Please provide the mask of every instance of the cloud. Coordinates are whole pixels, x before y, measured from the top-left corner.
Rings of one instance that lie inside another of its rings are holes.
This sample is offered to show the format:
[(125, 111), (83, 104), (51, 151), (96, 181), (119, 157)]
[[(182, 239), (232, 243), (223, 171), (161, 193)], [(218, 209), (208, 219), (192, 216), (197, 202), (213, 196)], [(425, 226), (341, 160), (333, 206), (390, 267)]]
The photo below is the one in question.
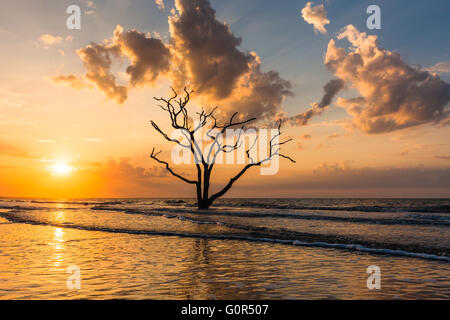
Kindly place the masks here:
[(123, 179), (137, 184), (148, 183), (152, 183), (152, 178), (159, 177), (164, 177), (168, 176), (168, 172), (162, 167), (154, 166), (150, 169), (130, 164), (130, 160), (126, 158), (118, 160), (112, 159), (95, 165), (95, 174), (101, 176), (102, 178), (117, 179)]
[(244, 52), (240, 49), (241, 39), (233, 35), (227, 24), (217, 20), (214, 11), (207, 0), (175, 0), (176, 10), (169, 19), (170, 32), (173, 43), (175, 71), (173, 75), (174, 82), (180, 87), (187, 83), (202, 95), (205, 104), (220, 105), (219, 111), (223, 116), (227, 116), (236, 110), (240, 111), (243, 116), (263, 118), (270, 118), (280, 112), (282, 103), (285, 97), (292, 95), (290, 82), (281, 78), (276, 71), (262, 72), (260, 59), (255, 52)]
[(207, 0), (176, 0), (175, 5), (178, 13), (169, 17), (170, 34), (174, 42), (174, 49), (181, 58), (180, 63), (184, 64), (179, 67), (186, 71), (188, 79), (197, 90), (206, 94), (210, 94), (218, 98), (224, 98), (229, 95), (241, 77), (249, 71), (250, 64), (255, 58), (249, 53), (245, 53), (239, 50), (241, 39), (234, 36), (230, 30), (227, 24), (218, 21), (215, 16), (215, 12)]
[(96, 84), (98, 88), (106, 94), (108, 98), (116, 100), (119, 103), (123, 103), (127, 98), (127, 94), (128, 90), (126, 86), (118, 85), (114, 76), (111, 71), (112, 57), (119, 57), (121, 53), (119, 46), (118, 46), (113, 43), (103, 42), (105, 43), (92, 43), (84, 48), (78, 50), (77, 52), (83, 62), (85, 67), (87, 70), (86, 79)]
[(165, 6), (163, 0), (155, 0), (155, 4), (157, 5), (159, 9), (164, 10), (165, 8)]
[(447, 156), (437, 155), (433, 158), (444, 160), (450, 160), (450, 156)]
[[(110, 98), (122, 103), (127, 99), (128, 90), (133, 87), (151, 85), (160, 77), (166, 77), (178, 91), (186, 86), (195, 90), (196, 96), (203, 105), (220, 105), (219, 113), (223, 116), (228, 116), (236, 110), (240, 111), (243, 116), (256, 116), (261, 119), (274, 117), (281, 112), (283, 100), (292, 95), (290, 82), (281, 78), (277, 72), (271, 70), (266, 72), (262, 70), (260, 58), (253, 52), (245, 52), (240, 49), (241, 39), (233, 35), (227, 24), (216, 20), (215, 12), (208, 0), (176, 0), (169, 21), (170, 39), (167, 43), (136, 30), (125, 31), (119, 26), (115, 29), (113, 38), (99, 43), (92, 43), (78, 52), (88, 72), (86, 78), (94, 83)], [(131, 62), (126, 71), (130, 78), (128, 86), (119, 86), (110, 70), (112, 59), (119, 59), (127, 57)]]
[(436, 187), (450, 187), (450, 168), (429, 168), (421, 167), (399, 168), (373, 168), (369, 167), (357, 168), (353, 168), (347, 163), (325, 164), (315, 171), (317, 182), (324, 182), (323, 187), (344, 187), (353, 188), (357, 187), (390, 188)]
[(37, 158), (37, 156), (27, 151), (21, 149), (16, 146), (0, 141), (0, 155), (2, 155), (19, 158), (33, 159)]
[[(121, 59), (125, 57), (131, 62), (126, 71), (130, 78), (130, 82), (129, 86), (135, 86), (150, 85), (156, 80), (159, 75), (169, 71), (170, 63), (170, 52), (168, 48), (160, 39), (152, 38), (148, 35), (135, 30), (125, 31), (119, 24), (114, 31), (112, 39), (105, 40), (101, 43), (92, 43), (85, 47), (78, 50), (77, 52), (83, 62), (87, 72), (84, 78), (96, 84), (99, 89), (104, 92), (109, 99), (115, 100), (120, 104), (124, 103), (128, 96), (128, 86), (118, 84), (115, 76), (111, 71), (111, 67), (114, 59)], [(63, 75), (52, 78), (56, 83), (63, 82), (67, 82), (73, 88), (78, 89), (89, 87), (80, 77), (73, 75), (64, 76)]]
[(427, 71), (431, 73), (439, 73), (437, 74), (446, 73), (450, 73), (450, 61), (443, 61), (445, 62), (440, 62), (431, 67), (424, 69)]
[(43, 143), (53, 143), (57, 142), (55, 140), (45, 139), (36, 139), (36, 142)]
[(96, 13), (95, 8), (96, 10), (96, 6), (94, 2), (92, 1), (86, 1), (86, 7), (89, 8), (85, 10), (84, 13), (84, 14), (89, 15), (95, 15)]
[(326, 34), (327, 32), (325, 25), (331, 23), (327, 18), (327, 13), (325, 9), (323, 4), (315, 6), (313, 6), (314, 2), (307, 2), (306, 6), (301, 11), (303, 19), (309, 24), (311, 24), (314, 26), (314, 30), (323, 34)]
[(52, 80), (57, 84), (62, 83), (66, 83), (72, 88), (78, 90), (85, 88), (89, 88), (93, 87), (88, 84), (82, 79), (74, 75), (62, 76), (64, 75), (58, 75), (60, 76), (53, 77)]
[(125, 55), (131, 62), (126, 71), (130, 76), (130, 83), (134, 86), (139, 85), (152, 84), (159, 75), (169, 71), (170, 63), (170, 52), (168, 48), (160, 39), (152, 38), (145, 34), (136, 30), (124, 31), (121, 26), (117, 26), (114, 32), (114, 44), (119, 47), (123, 55)]
[[(84, 78), (96, 84), (99, 89), (105, 93), (108, 98), (116, 101), (120, 104), (124, 103), (128, 96), (128, 86), (118, 84), (115, 76), (111, 71), (112, 64), (114, 59), (128, 58), (131, 62), (126, 71), (130, 78), (130, 86), (149, 85), (153, 83), (159, 75), (169, 71), (170, 63), (170, 51), (160, 39), (150, 38), (149, 35), (133, 30), (125, 31), (119, 24), (114, 31), (114, 35), (112, 39), (107, 39), (100, 43), (92, 43), (85, 47), (78, 50), (77, 52), (87, 70), (87, 73)], [(89, 86), (85, 84), (81, 77), (74, 75), (65, 76), (61, 75), (53, 78), (56, 83), (63, 82), (67, 82), (72, 88), (79, 89)]]
[(8, 88), (4, 87), (0, 87), (0, 108), (4, 107), (8, 107), (19, 108), (24, 106), (26, 102), (22, 99), (22, 95)]
[(67, 36), (64, 38), (60, 36), (56, 36), (49, 34), (43, 34), (39, 39), (40, 43), (44, 45), (44, 48), (48, 49), (51, 45), (53, 45), (61, 43), (64, 41), (72, 41), (72, 36)]
[[(311, 173), (307, 173), (299, 174), (296, 178), (283, 181), (281, 187), (285, 189), (308, 188), (327, 189), (355, 189), (359, 188), (366, 189), (392, 189), (403, 188), (407, 189), (414, 188), (450, 188), (450, 167), (439, 167), (435, 168), (419, 166), (402, 168), (392, 167), (367, 167), (353, 168), (350, 161), (330, 163), (324, 162)], [(272, 189), (277, 185), (271, 185)]]
[(311, 108), (304, 112), (288, 118), (286, 120), (293, 125), (304, 126), (308, 124), (312, 117), (322, 114), (325, 110), (331, 103), (336, 94), (342, 89), (344, 88), (345, 81), (338, 79), (331, 79), (324, 87), (324, 94), (320, 102), (316, 103), (313, 103)]
[(341, 135), (337, 133), (334, 133), (330, 135), (327, 137), (330, 139), (338, 138), (342, 136)]
[(449, 112), (446, 107), (450, 101), (450, 84), (443, 81), (436, 75), (407, 65), (398, 53), (379, 48), (377, 44), (377, 36), (359, 32), (353, 25), (348, 25), (338, 37), (339, 40), (347, 39), (351, 45), (348, 52), (343, 48), (337, 48), (333, 38), (329, 42), (325, 58), (325, 65), (334, 75), (359, 92), (361, 96), (349, 99), (338, 98), (337, 104), (345, 108), (349, 114), (353, 116), (354, 126), (368, 133), (383, 133), (429, 123), (435, 124), (449, 118)]
[(59, 36), (54, 36), (50, 34), (43, 34), (39, 39), (41, 42), (47, 45), (50, 45), (60, 43), (63, 41), (63, 38)]
[(279, 117), (282, 112), (282, 104), (285, 98), (293, 95), (290, 82), (281, 78), (276, 71), (261, 72), (259, 62), (258, 65), (253, 67), (249, 73), (241, 79), (240, 85), (231, 93), (226, 100), (218, 101), (213, 98), (207, 101), (212, 105), (220, 104), (219, 115), (223, 115), (225, 118), (230, 116), (234, 112), (238, 111), (242, 117), (254, 117), (263, 120), (272, 120)]

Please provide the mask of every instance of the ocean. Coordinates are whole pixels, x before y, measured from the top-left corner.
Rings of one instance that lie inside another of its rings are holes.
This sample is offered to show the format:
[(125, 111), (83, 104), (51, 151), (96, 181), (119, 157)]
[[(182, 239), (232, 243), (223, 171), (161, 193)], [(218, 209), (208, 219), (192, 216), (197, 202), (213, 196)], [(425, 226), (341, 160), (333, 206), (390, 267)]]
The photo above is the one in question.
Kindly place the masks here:
[[(450, 199), (219, 199), (210, 210), (197, 210), (194, 199), (80, 199), (72, 200), (20, 199), (2, 198), (0, 202), (0, 299), (450, 299)], [(380, 273), (380, 289), (369, 288), (367, 280), (371, 275), (366, 270), (371, 266), (378, 266)], [(80, 286), (74, 289), (67, 284), (74, 267), (79, 270)]]

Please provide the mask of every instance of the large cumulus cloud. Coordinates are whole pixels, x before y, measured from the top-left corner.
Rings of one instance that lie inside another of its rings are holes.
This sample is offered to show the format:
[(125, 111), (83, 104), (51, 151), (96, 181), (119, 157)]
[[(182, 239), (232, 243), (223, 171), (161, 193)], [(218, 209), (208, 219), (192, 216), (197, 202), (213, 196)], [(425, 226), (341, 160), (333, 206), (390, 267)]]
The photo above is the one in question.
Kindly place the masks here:
[[(115, 28), (112, 39), (107, 39), (100, 43), (92, 43), (85, 47), (76, 51), (83, 62), (87, 72), (84, 78), (95, 84), (107, 97), (120, 103), (124, 103), (128, 96), (129, 87), (137, 86), (150, 85), (156, 80), (158, 76), (169, 71), (170, 65), (170, 50), (160, 39), (152, 38), (147, 34), (134, 30), (125, 31), (120, 25)], [(127, 57), (131, 64), (127, 67), (126, 71), (130, 78), (129, 84), (125, 85), (118, 84), (115, 76), (111, 71), (113, 60), (121, 59)], [(66, 76), (60, 75), (52, 79), (57, 83), (62, 82), (66, 82), (74, 88), (79, 89), (85, 87), (81, 80), (82, 78), (75, 75), (70, 75)]]
[(216, 104), (220, 105), (219, 111), (224, 117), (235, 111), (240, 111), (243, 116), (263, 118), (271, 118), (280, 113), (283, 100), (287, 96), (292, 95), (290, 82), (281, 78), (276, 71), (262, 72), (260, 59), (255, 52), (244, 52), (240, 47), (241, 39), (233, 35), (227, 24), (216, 19), (215, 13), (208, 0), (175, 0), (177, 12), (169, 18), (170, 32), (172, 39), (172, 48), (175, 57), (174, 62), (176, 70), (173, 74), (174, 83), (180, 85), (190, 84), (196, 91), (202, 95), (204, 103), (212, 105)]
[(178, 13), (169, 18), (170, 33), (173, 41), (173, 48), (178, 55), (182, 57), (181, 62), (186, 71), (185, 76), (198, 91), (220, 98), (225, 98), (230, 94), (241, 77), (249, 71), (249, 64), (255, 58), (249, 53), (245, 53), (238, 49), (242, 39), (233, 36), (228, 25), (217, 20), (214, 11), (207, 0), (176, 0), (175, 3)]
[[(202, 104), (209, 106), (220, 105), (219, 113), (223, 116), (228, 116), (235, 111), (239, 111), (243, 116), (255, 116), (261, 119), (267, 119), (276, 116), (282, 112), (282, 104), (286, 96), (292, 95), (290, 82), (284, 79), (275, 71), (263, 71), (260, 59), (255, 52), (244, 51), (240, 48), (241, 40), (233, 34), (227, 24), (218, 20), (208, 0), (175, 0), (175, 9), (169, 18), (170, 39), (167, 44), (137, 30), (125, 31), (121, 26), (117, 27), (112, 38), (99, 43), (93, 43), (78, 52), (87, 70), (86, 79), (92, 81), (110, 98), (122, 104), (127, 98), (128, 90), (135, 86), (151, 85), (160, 75), (170, 80), (174, 87), (178, 89), (187, 86), (195, 90)], [(125, 69), (130, 78), (127, 86), (119, 85), (111, 71), (112, 58), (122, 58), (127, 57), (131, 64)], [(54, 78), (59, 82), (67, 80), (73, 87), (74, 79), (81, 78), (72, 76)]]
[(435, 124), (449, 118), (448, 104), (450, 100), (450, 85), (439, 78), (436, 74), (432, 74), (417, 67), (409, 66), (398, 53), (379, 48), (377, 42), (377, 36), (368, 35), (364, 32), (360, 32), (352, 25), (348, 25), (338, 36), (339, 40), (347, 40), (352, 45), (348, 50), (337, 47), (334, 38), (329, 42), (325, 58), (325, 66), (334, 73), (334, 75), (359, 92), (360, 96), (349, 99), (338, 98), (337, 104), (345, 108), (349, 114), (353, 116), (355, 126), (368, 133), (383, 133), (428, 123)]

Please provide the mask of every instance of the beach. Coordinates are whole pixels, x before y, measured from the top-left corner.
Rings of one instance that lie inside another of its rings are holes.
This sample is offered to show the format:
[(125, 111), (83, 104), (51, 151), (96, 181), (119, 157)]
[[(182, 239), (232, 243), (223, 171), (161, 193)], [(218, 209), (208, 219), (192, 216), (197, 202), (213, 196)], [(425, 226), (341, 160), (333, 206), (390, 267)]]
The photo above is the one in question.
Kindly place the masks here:
[[(450, 285), (448, 200), (373, 200), (223, 199), (212, 209), (202, 212), (195, 209), (193, 200), (147, 199), (88, 199), (72, 200), (2, 199), (0, 207), (0, 299), (431, 299), (449, 299)], [(381, 272), (381, 289), (369, 290), (367, 284), (367, 267), (377, 265)], [(80, 269), (80, 289), (69, 288), (67, 282), (71, 274), (67, 271), (71, 265)]]

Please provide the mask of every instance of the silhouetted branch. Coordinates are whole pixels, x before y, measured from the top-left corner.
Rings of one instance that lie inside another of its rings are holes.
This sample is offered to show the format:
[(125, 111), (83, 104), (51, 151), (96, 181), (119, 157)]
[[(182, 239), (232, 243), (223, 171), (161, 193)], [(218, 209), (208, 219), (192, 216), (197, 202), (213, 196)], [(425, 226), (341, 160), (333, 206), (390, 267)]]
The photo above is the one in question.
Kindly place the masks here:
[[(279, 153), (279, 146), (286, 143), (290, 141), (290, 139), (280, 143), (281, 142), (274, 143), (274, 139), (281, 135), (281, 125), (282, 123), (280, 119), (277, 133), (271, 139), (269, 143), (270, 147), (269, 148), (269, 156), (257, 162), (254, 161), (250, 156), (250, 152), (256, 143), (257, 137), (253, 144), (246, 150), (246, 154), (249, 159), (252, 163), (247, 164), (240, 172), (230, 179), (228, 183), (224, 187), (224, 188), (215, 194), (210, 198), (211, 202), (224, 195), (232, 186), (246, 171), (252, 167), (261, 165), (266, 162), (271, 160), (275, 156), (277, 155), (284, 158), (289, 160), (295, 164), (296, 161), (289, 157), (285, 155)], [(273, 150), (278, 146), (278, 149)]]
[[(252, 157), (251, 152), (257, 144), (258, 136), (256, 136), (253, 142), (245, 152), (246, 156), (250, 162), (246, 165), (234, 176), (229, 181), (219, 192), (209, 197), (209, 188), (211, 172), (219, 154), (228, 153), (238, 149), (243, 145), (242, 136), (246, 124), (256, 120), (256, 118), (252, 118), (244, 120), (235, 120), (239, 112), (235, 112), (230, 118), (229, 121), (222, 125), (218, 125), (214, 112), (218, 109), (215, 107), (208, 112), (203, 109), (197, 113), (198, 119), (198, 123), (193, 129), (190, 124), (190, 120), (186, 106), (190, 99), (190, 94), (194, 91), (189, 91), (184, 88), (185, 98), (178, 98), (177, 92), (171, 87), (173, 94), (169, 99), (159, 98), (153, 98), (157, 101), (165, 104), (158, 104), (161, 109), (169, 114), (171, 125), (174, 129), (180, 129), (183, 135), (187, 140), (189, 144), (184, 144), (180, 140), (169, 137), (154, 121), (151, 121), (153, 128), (169, 142), (174, 142), (181, 146), (190, 150), (194, 158), (197, 171), (197, 180), (190, 180), (176, 173), (170, 168), (169, 163), (158, 158), (161, 151), (155, 153), (154, 147), (150, 157), (160, 163), (165, 165), (166, 169), (174, 176), (190, 184), (195, 184), (197, 188), (197, 199), (199, 208), (208, 208), (214, 200), (224, 195), (241, 176), (249, 169), (255, 166), (259, 166), (266, 162), (271, 160), (274, 156), (279, 156), (295, 163), (295, 160), (288, 156), (280, 153), (280, 146), (285, 144), (292, 140), (279, 141), (281, 134), (281, 128), (282, 122), (278, 122), (277, 133), (269, 140), (269, 155), (264, 159), (257, 161)], [(207, 152), (203, 152), (196, 138), (196, 131), (207, 126), (206, 136), (213, 140)], [(241, 126), (234, 143), (225, 144), (224, 139), (224, 133), (229, 133), (228, 129), (236, 126)], [(204, 155), (207, 155), (206, 161)]]
[(161, 160), (158, 158), (156, 157), (162, 152), (160, 151), (155, 153), (155, 149), (153, 147), (150, 157), (158, 162), (162, 164), (165, 164), (167, 170), (174, 176), (190, 184), (197, 184), (197, 181), (191, 180), (188, 179), (174, 172), (170, 167), (168, 163), (168, 162)]

